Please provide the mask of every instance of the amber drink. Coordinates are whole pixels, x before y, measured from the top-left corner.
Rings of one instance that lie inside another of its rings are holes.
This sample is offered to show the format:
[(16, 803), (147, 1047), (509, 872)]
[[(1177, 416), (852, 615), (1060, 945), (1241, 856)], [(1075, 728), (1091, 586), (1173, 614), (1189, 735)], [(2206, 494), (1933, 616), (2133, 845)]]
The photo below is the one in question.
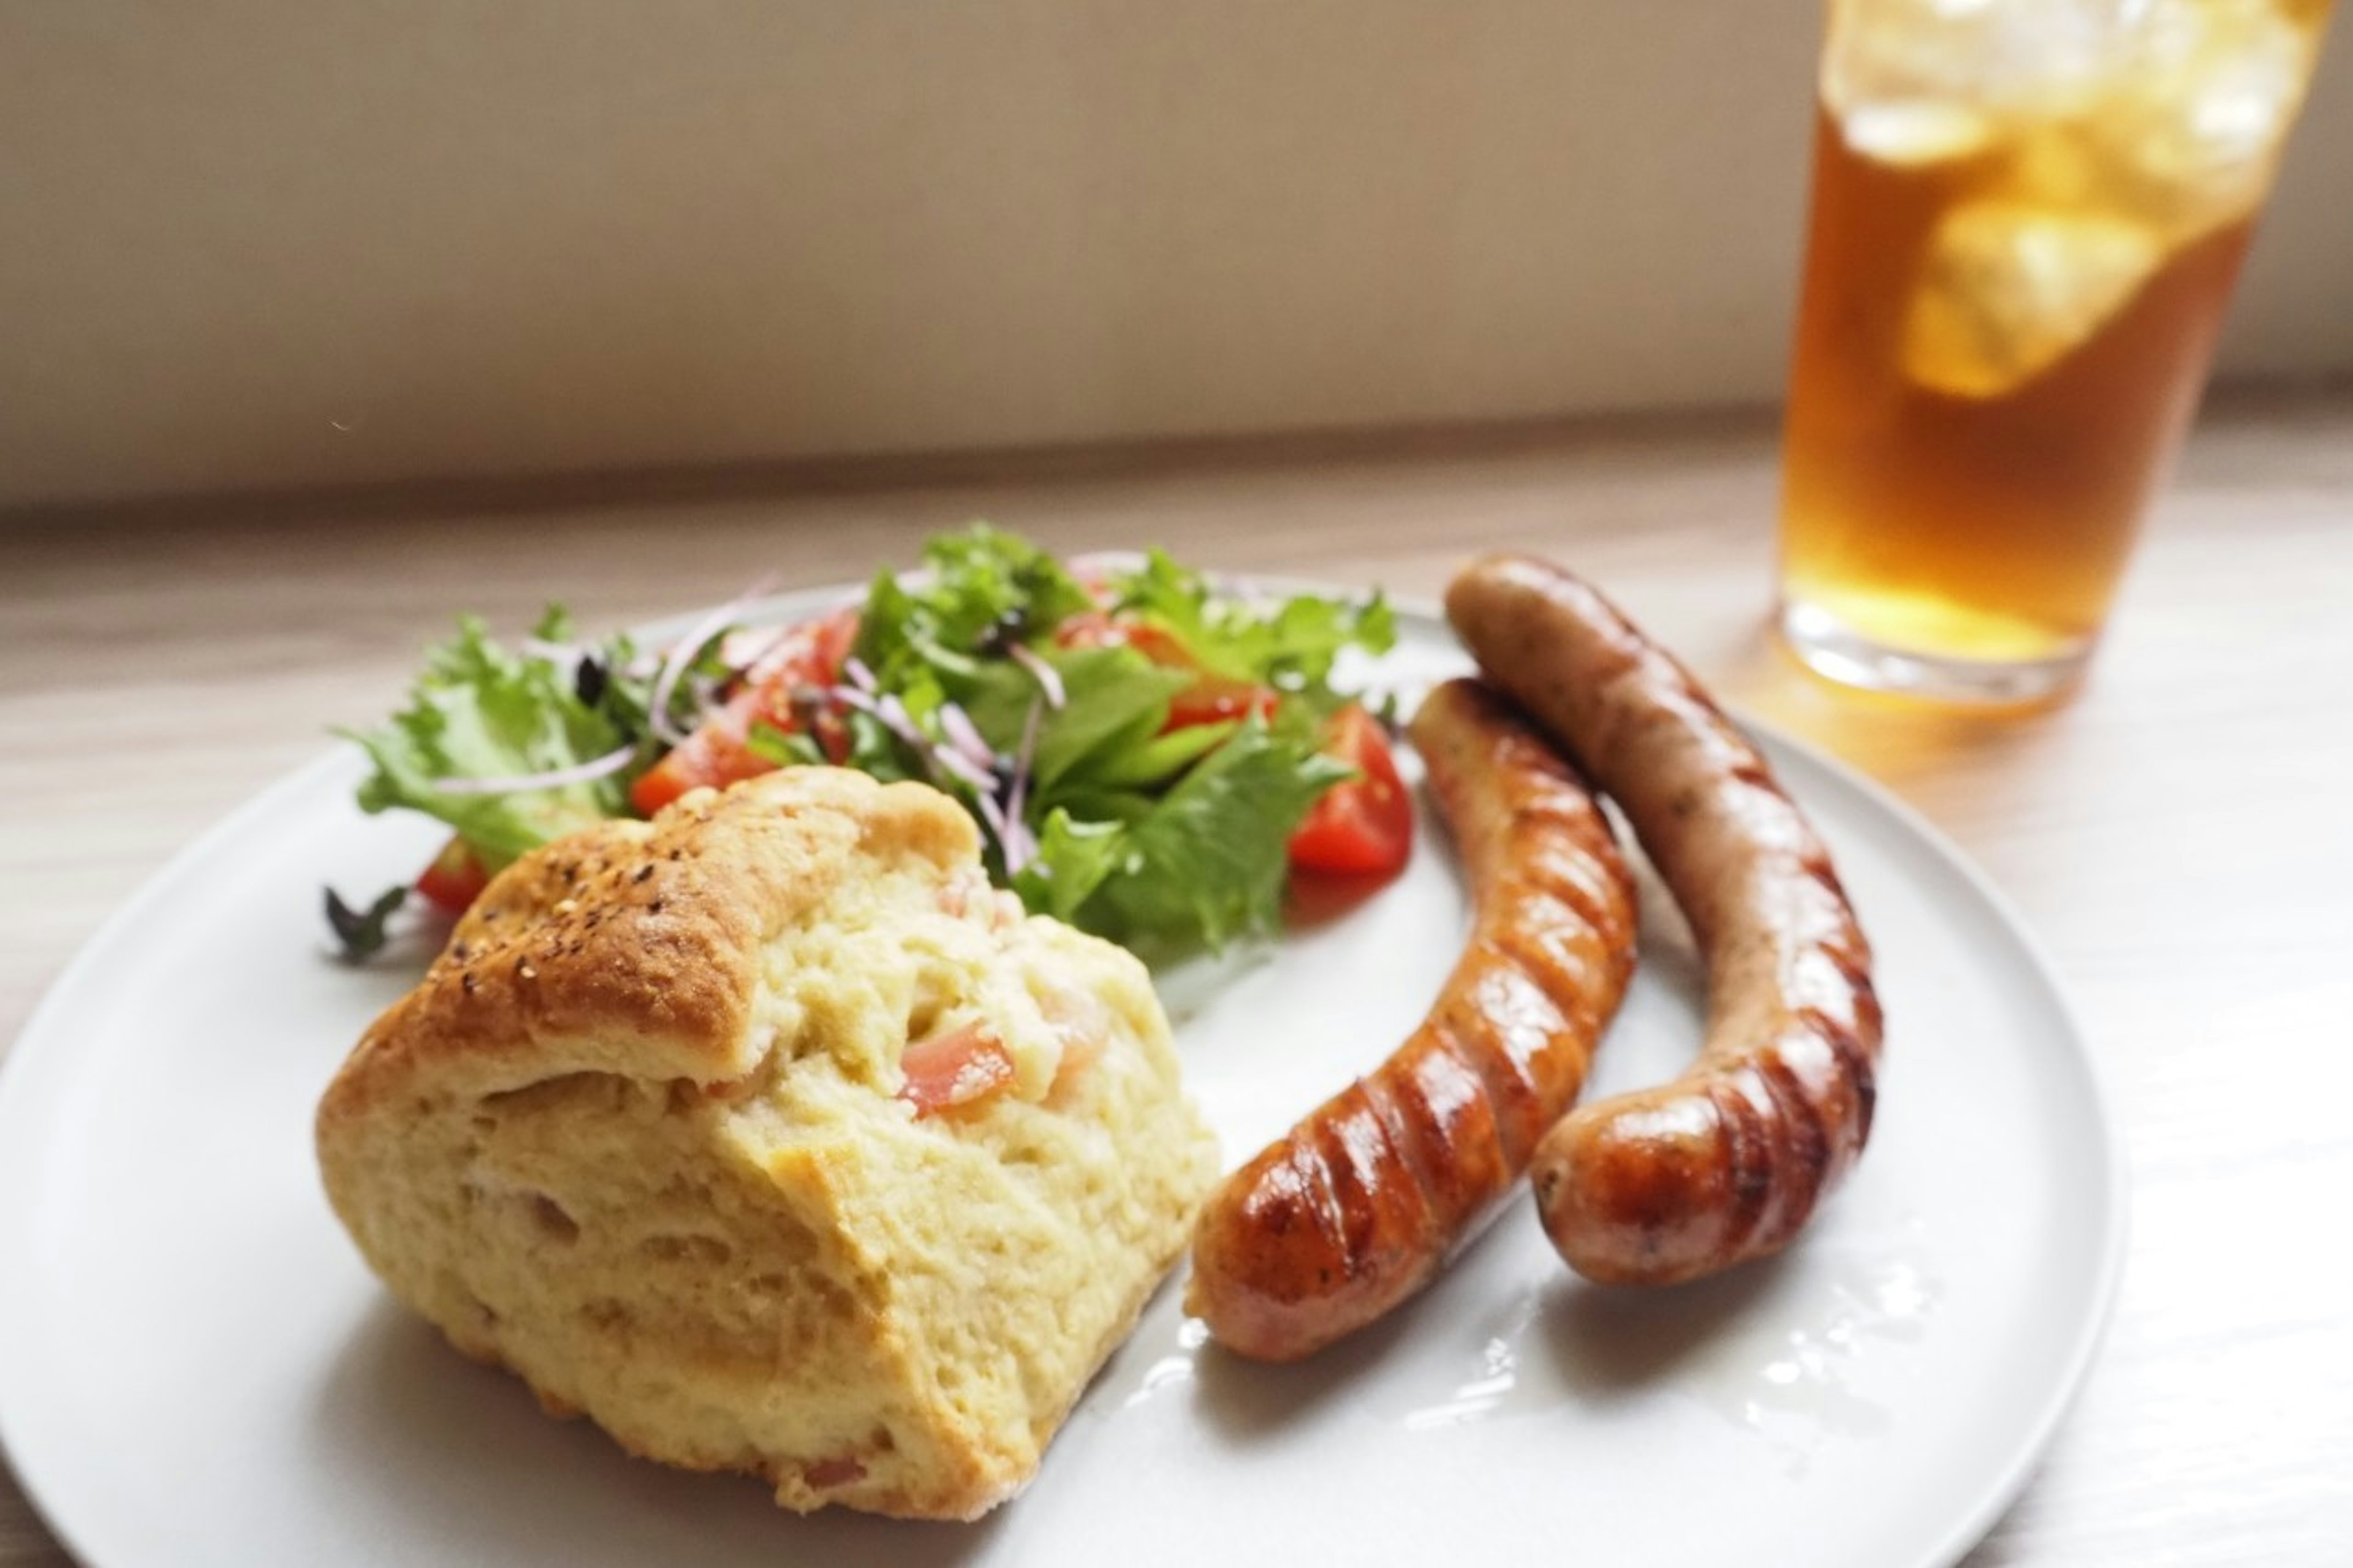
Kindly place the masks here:
[(1817, 670), (1852, 683), (1961, 700), (2031, 701), (2065, 689), (2095, 642), (2148, 500), (2195, 406), (2238, 266), (2313, 67), (2328, 0), (1833, 0), (1820, 84), (1810, 238), (1785, 433), (1780, 625), (1792, 647)]

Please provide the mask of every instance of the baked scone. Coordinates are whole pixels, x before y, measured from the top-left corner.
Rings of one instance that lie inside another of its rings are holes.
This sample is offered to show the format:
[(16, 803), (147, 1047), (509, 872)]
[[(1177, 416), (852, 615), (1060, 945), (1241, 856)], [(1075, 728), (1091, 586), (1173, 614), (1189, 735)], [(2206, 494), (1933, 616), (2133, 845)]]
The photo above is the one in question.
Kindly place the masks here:
[(1166, 1023), (1143, 967), (1124, 951), (1038, 917), (988, 888), (969, 816), (938, 791), (809, 766), (689, 795), (650, 822), (611, 822), (527, 857), (493, 881), (419, 985), (369, 1028), (327, 1091), (317, 1116), (318, 1155), (333, 1208), (390, 1289), (467, 1353), (516, 1371), (554, 1413), (585, 1412), (634, 1454), (690, 1468), (755, 1471), (795, 1510), (838, 1504), (905, 1517), (973, 1519), (1025, 1484), (1056, 1428), (1183, 1247), (1217, 1167), (1212, 1137), (1182, 1092)]

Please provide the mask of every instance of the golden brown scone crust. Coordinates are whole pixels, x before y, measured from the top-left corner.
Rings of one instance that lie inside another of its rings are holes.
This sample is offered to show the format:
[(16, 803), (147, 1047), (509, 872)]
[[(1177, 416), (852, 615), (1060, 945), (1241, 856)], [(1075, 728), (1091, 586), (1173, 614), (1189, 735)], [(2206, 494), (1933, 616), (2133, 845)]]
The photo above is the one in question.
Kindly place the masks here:
[(708, 1084), (739, 1077), (754, 1066), (760, 1046), (748, 1028), (765, 944), (776, 931), (808, 917), (871, 861), (860, 849), (881, 843), (948, 876), (977, 857), (977, 835), (968, 816), (934, 790), (881, 785), (849, 770), (795, 769), (763, 777), (727, 795), (698, 790), (652, 821), (601, 824), (520, 860), (499, 877), (461, 921), (423, 981), (364, 1035), (322, 1109), (322, 1120), (347, 1114), (387, 1080), (429, 1066), (522, 1081), (601, 1066)]
[[(1122, 951), (1012, 908), (985, 885), (973, 823), (938, 792), (839, 770), (799, 767), (684, 799), (649, 823), (608, 823), (525, 858), (494, 880), (417, 987), (369, 1028), (322, 1100), (316, 1132), (329, 1198), (376, 1273), (463, 1351), (522, 1373), (553, 1413), (586, 1412), (633, 1452), (678, 1466), (761, 1473), (790, 1508), (843, 1505), (914, 1518), (975, 1518), (1027, 1481), (1057, 1426), (1181, 1249), (1217, 1164), (1210, 1137), (1180, 1090), (1166, 1023), (1140, 964)], [(911, 1040), (976, 1023), (1004, 1041), (1017, 1066), (1011, 1088), (921, 1120), (902, 1099), (898, 1054)]]

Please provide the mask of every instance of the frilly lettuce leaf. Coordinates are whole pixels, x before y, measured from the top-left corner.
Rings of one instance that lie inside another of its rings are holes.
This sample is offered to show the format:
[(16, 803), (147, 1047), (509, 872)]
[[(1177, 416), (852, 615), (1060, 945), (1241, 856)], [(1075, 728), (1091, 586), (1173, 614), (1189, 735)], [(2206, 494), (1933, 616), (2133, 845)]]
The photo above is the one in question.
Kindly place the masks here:
[[(564, 769), (606, 755), (642, 736), (650, 683), (626, 674), (637, 655), (627, 638), (616, 638), (584, 666), (508, 649), (491, 638), (480, 620), (466, 617), (452, 640), (431, 648), (405, 707), (375, 730), (343, 732), (361, 745), (375, 766), (356, 796), (364, 811), (411, 808), (447, 823), (493, 871), (534, 847), (605, 818), (627, 814), (627, 786), (637, 766), (595, 781), (503, 794), (459, 794), (436, 787), (447, 782), (526, 776)], [(533, 633), (543, 643), (567, 643), (572, 630), (561, 606), (552, 606)], [(653, 760), (650, 744), (638, 764)]]
[(1134, 794), (1117, 803), (1118, 818), (1095, 825), (1103, 837), (1071, 842), (1082, 850), (1082, 872), (1066, 874), (1074, 882), (1103, 861), (1111, 863), (1077, 908), (1075, 924), (1151, 952), (1203, 945), (1219, 949), (1236, 940), (1270, 934), (1279, 926), (1287, 872), (1286, 843), (1313, 802), (1351, 770), (1319, 752), (1312, 734), (1284, 733), (1255, 720), (1245, 722), (1156, 798)]
[[(1271, 931), (1279, 921), (1288, 840), (1316, 797), (1350, 773), (1320, 752), (1324, 721), (1345, 699), (1330, 686), (1335, 660), (1349, 647), (1379, 653), (1394, 642), (1393, 616), (1383, 599), (1235, 598), (1155, 550), (1139, 565), (1085, 582), (1031, 542), (982, 525), (930, 541), (920, 572), (878, 574), (867, 594), (854, 651), (893, 717), (845, 711), (849, 764), (886, 779), (920, 778), (948, 791), (982, 819), (1011, 805), (1016, 776), (1032, 853), (1012, 857), (991, 837), (990, 870), (1030, 908), (1150, 952), (1216, 946)], [(364, 809), (416, 808), (448, 824), (491, 870), (562, 834), (628, 811), (628, 784), (663, 752), (648, 720), (651, 679), (624, 637), (580, 660), (503, 648), (471, 619), (432, 652), (404, 708), (378, 728), (354, 735), (375, 765), (359, 795)], [(1278, 692), (1274, 714), (1170, 727), (1172, 705), (1204, 675)], [(438, 786), (452, 780), (538, 776), (633, 746), (631, 764), (602, 779), (499, 794), (454, 794)], [(1129, 645), (1060, 647), (1057, 628), (1092, 611), (1166, 635), (1148, 652)], [(997, 755), (986, 787), (949, 765), (953, 703)], [(754, 752), (781, 766), (823, 761), (814, 741), (762, 723), (746, 737)], [(727, 679), (712, 639), (691, 661), (706, 691)], [(543, 644), (570, 643), (572, 631), (558, 609), (537, 630)], [(690, 722), (694, 701), (681, 682), (670, 717)]]
[(1336, 705), (1327, 684), (1339, 652), (1352, 645), (1378, 655), (1395, 645), (1394, 614), (1384, 596), (1377, 593), (1357, 603), (1304, 595), (1265, 603), (1215, 592), (1208, 580), (1154, 549), (1139, 569), (1112, 578), (1117, 608), (1154, 618), (1176, 636), (1207, 670), (1307, 697), (1320, 709)]

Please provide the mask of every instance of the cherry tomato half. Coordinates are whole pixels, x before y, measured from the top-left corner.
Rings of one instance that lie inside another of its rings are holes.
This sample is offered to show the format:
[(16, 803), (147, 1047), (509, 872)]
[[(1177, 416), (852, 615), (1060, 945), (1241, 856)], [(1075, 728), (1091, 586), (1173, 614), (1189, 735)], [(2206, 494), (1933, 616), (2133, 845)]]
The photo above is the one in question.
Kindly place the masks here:
[(1279, 693), (1268, 687), (1201, 670), (1199, 661), (1177, 636), (1154, 624), (1093, 609), (1071, 617), (1055, 630), (1056, 644), (1066, 648), (1132, 647), (1162, 668), (1199, 672), (1192, 685), (1175, 694), (1163, 732), (1242, 718), (1252, 713), (1270, 719), (1279, 701)]
[(1289, 843), (1289, 858), (1294, 868), (1321, 872), (1390, 877), (1401, 870), (1410, 856), (1413, 834), (1413, 810), (1382, 728), (1361, 706), (1351, 704), (1335, 716), (1325, 753), (1356, 769), (1358, 777), (1337, 784), (1317, 799)]
[(452, 916), (464, 914), (489, 883), (490, 874), (462, 838), (452, 837), (415, 881), (416, 890), (437, 908)]
[(835, 685), (859, 631), (858, 610), (846, 608), (794, 630), (779, 647), (761, 658), (743, 688), (634, 783), (629, 795), (635, 809), (649, 816), (692, 789), (705, 786), (720, 788), (774, 770), (777, 764), (753, 750), (748, 738), (754, 723), (765, 723), (784, 733), (810, 732), (829, 761), (839, 762), (848, 753), (849, 733), (840, 713), (823, 708), (812, 716), (797, 710), (792, 698), (796, 690)]

